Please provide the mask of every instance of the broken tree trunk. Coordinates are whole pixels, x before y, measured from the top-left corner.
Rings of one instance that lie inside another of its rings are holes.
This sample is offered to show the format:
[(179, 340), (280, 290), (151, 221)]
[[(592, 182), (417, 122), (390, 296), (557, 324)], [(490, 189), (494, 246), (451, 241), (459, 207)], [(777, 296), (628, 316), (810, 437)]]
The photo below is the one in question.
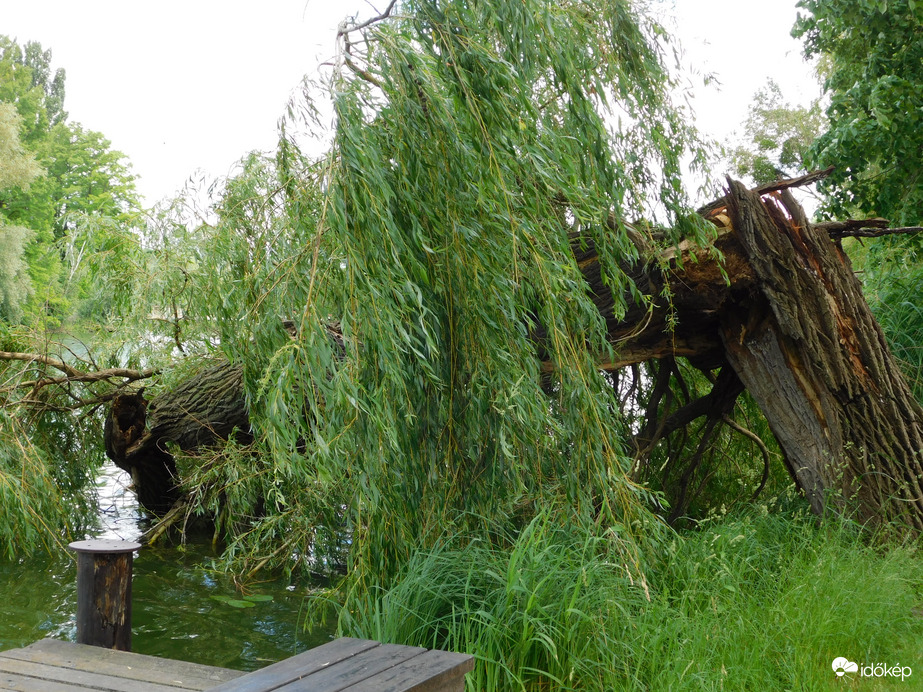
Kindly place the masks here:
[(721, 333), (727, 358), (760, 407), (785, 454), (789, 470), (819, 515), (831, 508), (844, 511), (865, 524), (897, 523), (923, 531), (923, 411), (912, 395), (865, 300), (846, 254), (826, 233), (808, 224), (800, 208), (786, 195), (764, 199), (733, 180), (726, 200), (734, 229), (754, 273), (757, 290), (750, 301), (722, 314)]
[[(729, 363), (761, 409), (783, 451), (790, 474), (819, 515), (831, 508), (848, 514), (864, 524), (896, 523), (923, 532), (923, 410), (913, 397), (866, 302), (847, 256), (834, 238), (850, 235), (881, 235), (888, 232), (882, 219), (811, 226), (786, 187), (826, 174), (821, 172), (791, 181), (784, 181), (751, 191), (734, 181), (727, 197), (699, 211), (721, 229), (714, 245), (724, 257), (720, 266), (709, 249), (682, 247), (666, 252), (678, 260), (662, 270), (655, 261), (628, 268), (641, 289), (656, 297), (663, 286), (669, 286), (672, 304), (630, 309), (623, 320), (616, 320), (597, 278), (599, 270), (592, 246), (575, 254), (616, 348), (615, 359), (600, 359), (600, 367), (613, 370), (654, 358), (683, 356), (705, 371)], [(667, 307), (674, 310), (679, 323), (672, 333), (665, 328)]]
[(238, 438), (246, 442), (250, 435), (250, 425), (244, 396), (240, 366), (223, 363), (202, 370), (176, 387), (147, 402), (143, 396), (143, 391), (115, 396), (105, 423), (105, 442), (107, 454), (117, 466), (130, 473), (140, 503), (147, 510), (158, 515), (166, 514), (180, 496), (174, 459), (167, 447), (168, 442), (185, 452), (228, 439), (235, 430)]

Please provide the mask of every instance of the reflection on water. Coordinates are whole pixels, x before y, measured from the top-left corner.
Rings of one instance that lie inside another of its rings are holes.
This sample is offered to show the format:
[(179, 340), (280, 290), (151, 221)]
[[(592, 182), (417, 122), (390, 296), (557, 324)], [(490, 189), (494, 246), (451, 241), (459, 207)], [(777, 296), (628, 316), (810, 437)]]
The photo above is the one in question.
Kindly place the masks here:
[(144, 530), (138, 525), (143, 519), (136, 497), (129, 488), (130, 476), (108, 461), (98, 476), (99, 520), (100, 525), (94, 535), (99, 538), (135, 541)]
[[(259, 583), (247, 590), (246, 595), (269, 595), (273, 600), (252, 602), (253, 606), (239, 609), (225, 602), (230, 599), (239, 600), (244, 596), (229, 577), (208, 568), (214, 555), (207, 539), (184, 546), (143, 548), (134, 560), (133, 599), (133, 651), (243, 670), (253, 670), (329, 640), (330, 631), (304, 632), (302, 613), (306, 590), (281, 581)], [(13, 561), (0, 560), (0, 650), (24, 646), (44, 637), (75, 640), (76, 572), (70, 551), (60, 551), (55, 556), (41, 556)], [(127, 488), (128, 476), (111, 465), (100, 475), (100, 527), (89, 536), (135, 540), (144, 528), (138, 525), (142, 518), (133, 493)]]

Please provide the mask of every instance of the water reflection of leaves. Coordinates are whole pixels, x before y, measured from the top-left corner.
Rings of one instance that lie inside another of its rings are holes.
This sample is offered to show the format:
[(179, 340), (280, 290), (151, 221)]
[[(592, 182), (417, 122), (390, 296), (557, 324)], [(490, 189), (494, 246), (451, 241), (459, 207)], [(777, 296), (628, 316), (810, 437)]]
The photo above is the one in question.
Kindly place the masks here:
[(257, 603), (265, 603), (273, 600), (273, 596), (266, 594), (252, 594), (243, 596), (242, 599), (236, 599), (229, 596), (217, 594), (212, 594), (209, 598), (236, 608), (248, 608), (255, 607)]

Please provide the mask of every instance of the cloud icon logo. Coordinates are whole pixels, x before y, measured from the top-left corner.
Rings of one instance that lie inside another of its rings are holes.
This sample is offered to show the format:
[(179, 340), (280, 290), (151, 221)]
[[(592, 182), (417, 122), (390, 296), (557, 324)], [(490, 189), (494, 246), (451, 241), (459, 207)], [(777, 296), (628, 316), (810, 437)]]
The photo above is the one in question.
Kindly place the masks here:
[(842, 677), (846, 673), (853, 673), (858, 672), (858, 665), (854, 662), (850, 661), (844, 657), (837, 657), (832, 663), (832, 669), (838, 677)]

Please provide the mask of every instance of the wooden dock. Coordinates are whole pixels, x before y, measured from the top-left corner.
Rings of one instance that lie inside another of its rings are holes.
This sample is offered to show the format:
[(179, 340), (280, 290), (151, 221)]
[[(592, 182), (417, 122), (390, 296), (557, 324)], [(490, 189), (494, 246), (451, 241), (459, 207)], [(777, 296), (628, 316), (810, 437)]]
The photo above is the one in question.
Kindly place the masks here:
[(463, 692), (465, 675), (473, 666), (473, 656), (405, 646), (390, 645), (368, 640), (342, 638), (248, 674), (232, 670), (49, 639), (43, 640), (24, 648), (0, 652), (0, 689), (21, 692), (177, 692), (181, 690), (213, 690), (217, 692), (256, 692), (309, 690), (313, 692)]
[(231, 670), (50, 639), (45, 639), (24, 648), (0, 652), (0, 690), (14, 690), (18, 692), (87, 692), (93, 690), (112, 692), (177, 692), (181, 690), (207, 690), (243, 675), (240, 671)]

